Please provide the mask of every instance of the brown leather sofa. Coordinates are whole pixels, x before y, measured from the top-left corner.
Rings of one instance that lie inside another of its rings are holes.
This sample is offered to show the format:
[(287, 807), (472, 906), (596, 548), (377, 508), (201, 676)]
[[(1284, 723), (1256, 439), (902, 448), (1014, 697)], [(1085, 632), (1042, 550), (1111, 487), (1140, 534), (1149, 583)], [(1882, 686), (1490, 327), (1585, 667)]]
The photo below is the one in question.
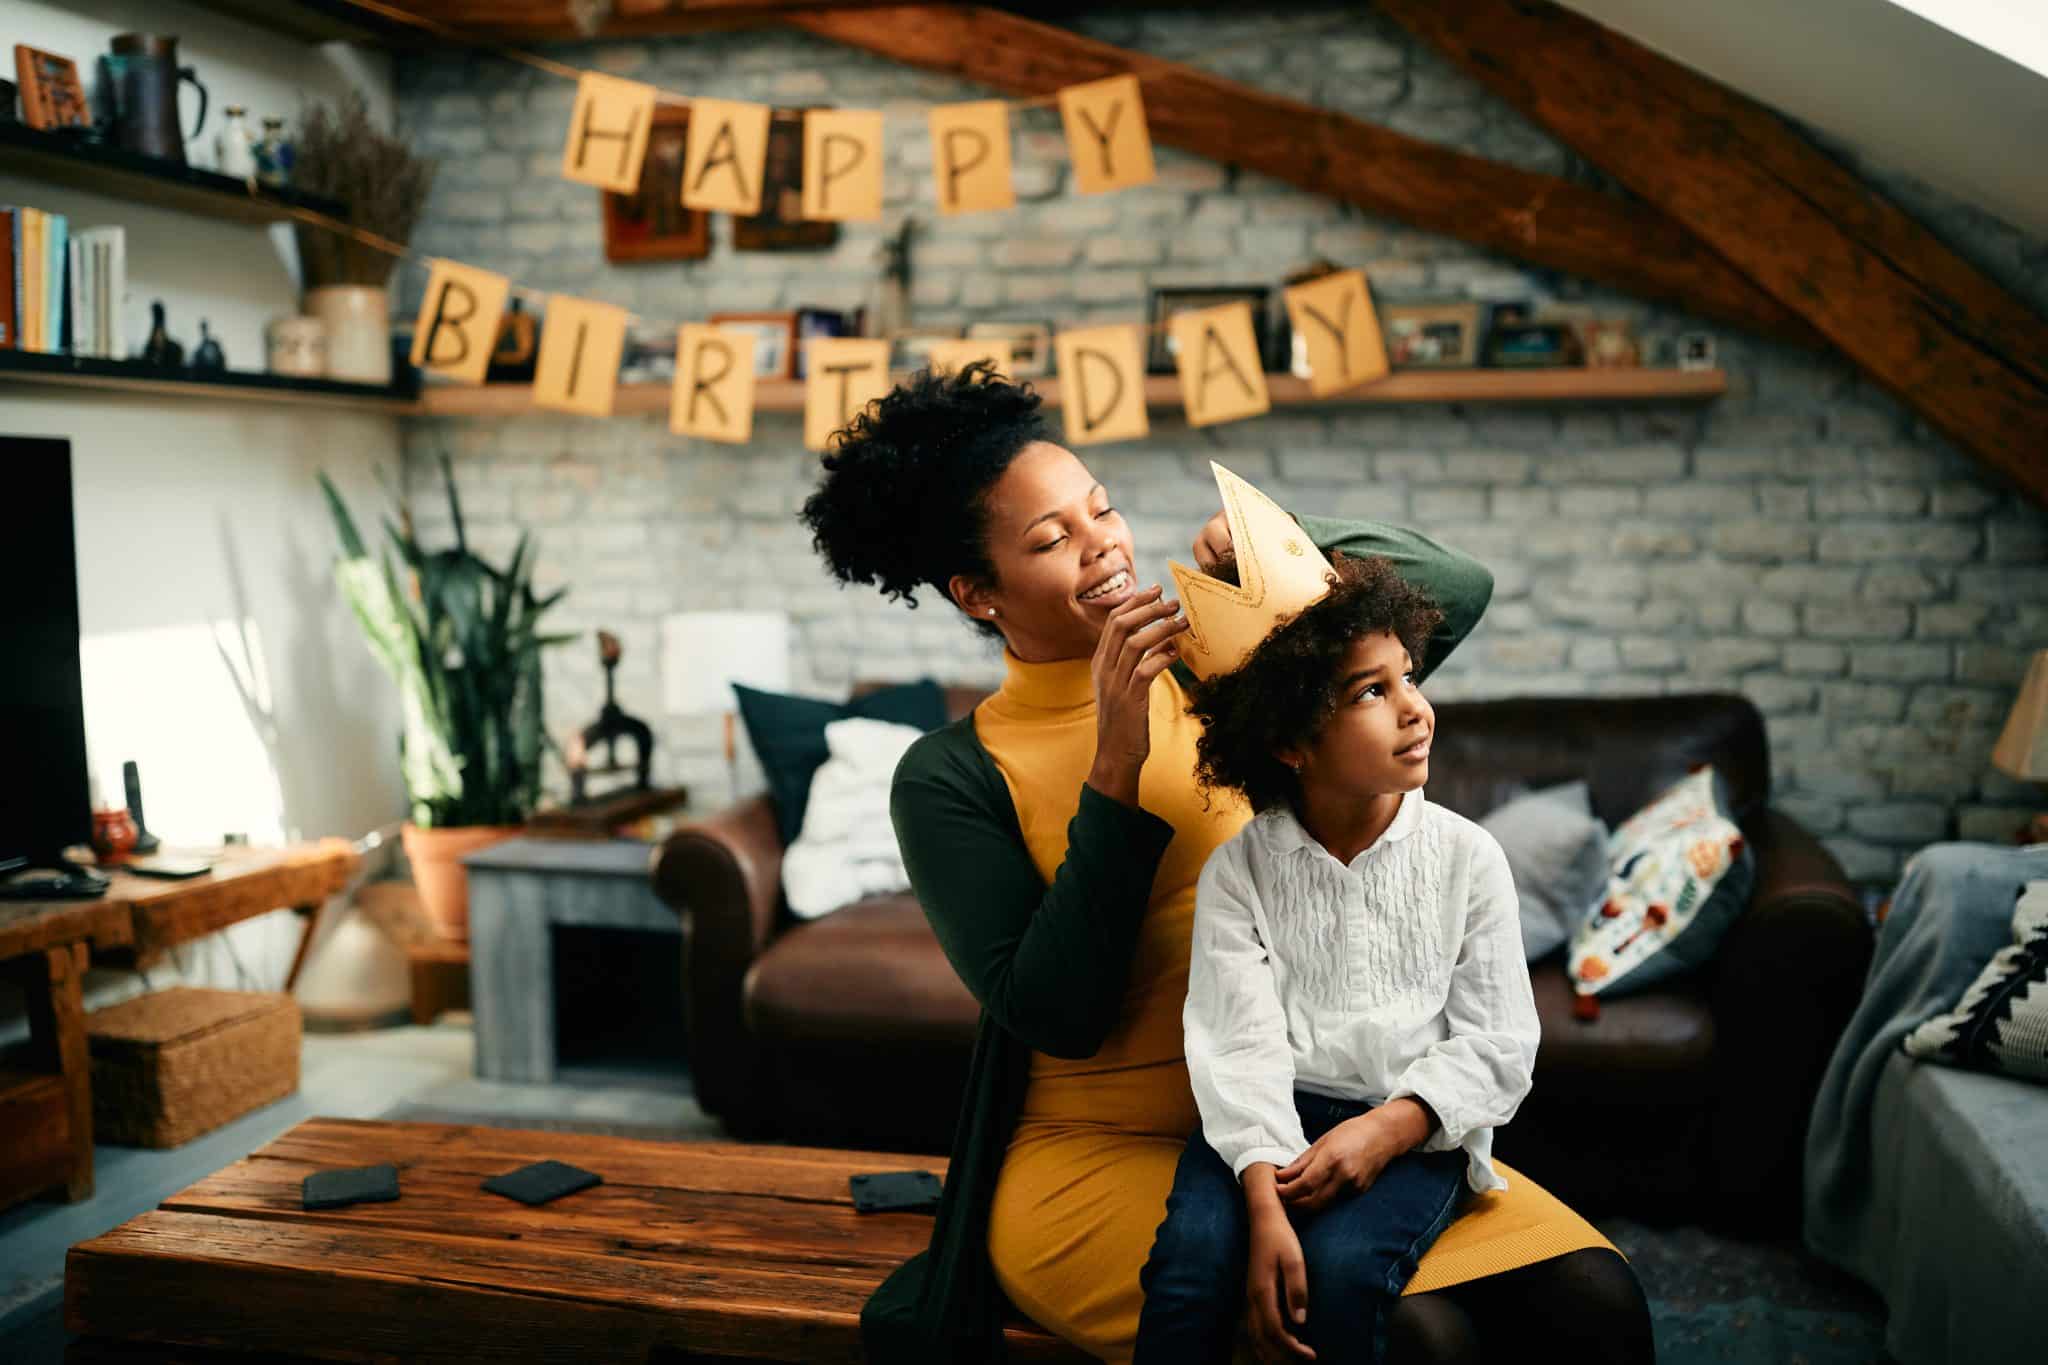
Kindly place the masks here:
[[(1874, 939), (1837, 861), (1794, 821), (1768, 807), (1769, 759), (1761, 716), (1742, 696), (1706, 694), (1625, 699), (1578, 697), (1441, 704), (1429, 798), (1476, 819), (1519, 791), (1584, 777), (1599, 815), (1613, 826), (1701, 761), (1725, 773), (1740, 822), (1759, 859), (1756, 892), (1709, 967), (1642, 994), (1605, 1002), (1597, 1021), (1576, 1020), (1559, 953), (1531, 967), (1543, 1032), (1532, 1094), (1496, 1141), (1496, 1151), (1586, 1212), (1615, 1211), (1658, 1220), (1697, 1219), (1740, 1231), (1784, 1231), (1798, 1221), (1801, 1142), (1821, 1072), (1861, 990)], [(874, 897), (812, 922), (794, 921), (780, 900), (781, 844), (766, 796), (678, 830), (655, 859), (655, 889), (682, 917), (688, 1044), (699, 1101), (738, 1135), (824, 1145), (947, 1151), (978, 1013), (910, 896)], [(947, 698), (957, 716), (984, 694), (956, 687)]]

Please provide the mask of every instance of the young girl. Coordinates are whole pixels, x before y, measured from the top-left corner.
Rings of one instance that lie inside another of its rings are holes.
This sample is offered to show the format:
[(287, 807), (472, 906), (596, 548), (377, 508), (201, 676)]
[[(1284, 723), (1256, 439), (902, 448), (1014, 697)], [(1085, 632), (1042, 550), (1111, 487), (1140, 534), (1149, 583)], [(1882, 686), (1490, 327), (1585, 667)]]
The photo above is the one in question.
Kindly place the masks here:
[[(1184, 1030), (1188, 1064), (1202, 1122), (1184, 1152), (1144, 1279), (1137, 1361), (1228, 1360), (1243, 1284), (1253, 1338), (1270, 1359), (1379, 1360), (1385, 1352), (1386, 1318), (1423, 1254), (1460, 1211), (1463, 1193), (1506, 1188), (1490, 1159), (1492, 1129), (1510, 1119), (1529, 1090), (1539, 1031), (1509, 869), (1497, 842), (1475, 824), (1424, 800), (1435, 714), (1414, 681), (1415, 664), (1441, 613), (1384, 560), (1334, 558), (1330, 591), (1269, 634), (1241, 665), (1198, 686), (1191, 709), (1206, 727), (1197, 751), (1202, 785), (1243, 792), (1257, 816), (1209, 857), (1198, 883)], [(1217, 1229), (1234, 1226), (1245, 1275), (1186, 1249), (1231, 1244)]]

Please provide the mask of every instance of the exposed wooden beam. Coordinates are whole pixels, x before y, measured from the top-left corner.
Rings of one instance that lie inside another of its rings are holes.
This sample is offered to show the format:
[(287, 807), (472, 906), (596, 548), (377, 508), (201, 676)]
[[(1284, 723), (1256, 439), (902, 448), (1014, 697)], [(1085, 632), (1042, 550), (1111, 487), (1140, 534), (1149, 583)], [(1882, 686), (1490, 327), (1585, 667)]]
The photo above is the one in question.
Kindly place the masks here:
[(1912, 409), (2041, 503), (2048, 504), (2048, 323), (1938, 242), (1933, 236), (1755, 102), (1546, 0), (1381, 0), (1380, 9), (1444, 52), (1487, 86), (1697, 235), (1784, 305), (1794, 310)]
[(1000, 11), (977, 6), (911, 5), (792, 13), (781, 22), (907, 64), (964, 78), (1013, 95), (1046, 95), (1066, 86), (1127, 72), (1143, 73), (1146, 116), (1154, 140), (1256, 171), (1412, 225), (1468, 241), (1530, 263), (1605, 282), (1637, 296), (1670, 303), (1747, 329), (1813, 346), (1820, 339), (1798, 316), (1743, 277), (1662, 212), (1549, 176), (1527, 172), (1406, 136), (1362, 120)]

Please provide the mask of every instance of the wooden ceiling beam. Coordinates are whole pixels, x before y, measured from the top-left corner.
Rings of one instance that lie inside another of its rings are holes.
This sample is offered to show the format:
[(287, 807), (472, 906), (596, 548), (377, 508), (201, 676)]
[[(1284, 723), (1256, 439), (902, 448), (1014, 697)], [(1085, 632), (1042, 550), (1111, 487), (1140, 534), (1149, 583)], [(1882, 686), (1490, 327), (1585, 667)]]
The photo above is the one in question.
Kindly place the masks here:
[(1066, 86), (1129, 72), (1143, 73), (1146, 116), (1153, 140), (1252, 170), (1426, 230), (1449, 235), (1533, 264), (1596, 280), (1643, 298), (1668, 302), (1708, 317), (1809, 346), (1821, 344), (1813, 330), (1659, 211), (1553, 177), (1527, 172), (1397, 133), (1371, 123), (998, 10), (977, 6), (905, 6), (788, 13), (782, 23), (919, 68), (949, 74), (1019, 97), (1046, 95)]
[(1764, 107), (1591, 21), (1543, 0), (1380, 0), (1380, 9), (1444, 53), (1489, 88), (1695, 234), (1785, 306), (1795, 311), (1906, 405), (2040, 502), (2048, 505), (2048, 324)]
[[(892, 0), (612, 0), (597, 10), (565, 0), (377, 0), (380, 6), (403, 11), (431, 24), (470, 37), (508, 43), (574, 41), (583, 39), (673, 36), (764, 25), (791, 11), (873, 7)], [(355, 8), (346, 0), (309, 0), (316, 9), (346, 11)], [(415, 26), (409, 31), (419, 40), (434, 42), (447, 40), (430, 29)], [(402, 35), (407, 31), (402, 22), (381, 20), (386, 31)], [(576, 11), (585, 9), (596, 16), (595, 27), (585, 28)], [(202, 3), (250, 5), (260, 0), (202, 0)], [(372, 23), (373, 11), (356, 10)]]

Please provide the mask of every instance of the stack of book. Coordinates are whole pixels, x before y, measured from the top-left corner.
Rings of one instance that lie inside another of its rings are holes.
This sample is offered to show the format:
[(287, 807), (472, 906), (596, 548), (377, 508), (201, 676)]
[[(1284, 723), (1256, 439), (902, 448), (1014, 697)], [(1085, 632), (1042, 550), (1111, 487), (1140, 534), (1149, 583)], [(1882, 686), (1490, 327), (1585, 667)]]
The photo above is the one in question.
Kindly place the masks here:
[(126, 284), (125, 229), (118, 226), (71, 230), (66, 216), (24, 207), (0, 207), (0, 334), (0, 347), (118, 360), (127, 356), (122, 320)]

